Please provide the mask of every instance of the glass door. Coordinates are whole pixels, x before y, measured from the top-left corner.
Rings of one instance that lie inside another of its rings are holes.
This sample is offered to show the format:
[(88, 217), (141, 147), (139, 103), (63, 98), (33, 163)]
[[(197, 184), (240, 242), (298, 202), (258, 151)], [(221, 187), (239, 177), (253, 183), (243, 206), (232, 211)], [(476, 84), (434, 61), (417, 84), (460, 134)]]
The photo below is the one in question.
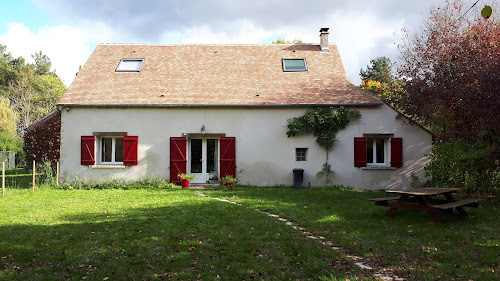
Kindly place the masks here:
[(190, 157), (189, 164), (189, 174), (197, 176), (195, 180), (191, 181), (193, 183), (210, 183), (211, 181), (215, 183), (218, 181), (218, 139), (211, 139), (201, 138), (199, 139), (190, 139), (189, 146), (189, 153)]

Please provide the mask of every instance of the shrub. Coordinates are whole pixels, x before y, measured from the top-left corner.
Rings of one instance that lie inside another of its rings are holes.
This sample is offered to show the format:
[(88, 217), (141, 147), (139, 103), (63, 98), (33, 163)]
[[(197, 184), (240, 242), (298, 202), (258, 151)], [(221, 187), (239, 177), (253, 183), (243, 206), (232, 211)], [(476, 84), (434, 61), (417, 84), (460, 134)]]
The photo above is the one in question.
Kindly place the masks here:
[(490, 193), (499, 191), (500, 183), (500, 169), (499, 167), (500, 161), (495, 155), (495, 144), (488, 143), (484, 141), (469, 142), (462, 140), (456, 140), (448, 143), (440, 143), (434, 146), (433, 151), (430, 155), (431, 162), (425, 169), (428, 176), (432, 175), (432, 182), (434, 186), (443, 187), (456, 187), (465, 188), (470, 193)]
[(59, 111), (55, 111), (33, 125), (29, 127), (24, 136), (24, 150), (26, 154), (26, 159), (29, 164), (34, 160), (38, 163), (49, 161), (54, 168), (60, 156), (60, 139), (61, 115)]
[(57, 175), (54, 168), (53, 167), (51, 162), (47, 161), (46, 161), (42, 163), (44, 164), (39, 164), (39, 166), (37, 170), (42, 171), (43, 174), (45, 175), (44, 180), (42, 183), (42, 184), (52, 186), (56, 185), (57, 180), (56, 179)]
[(191, 181), (197, 178), (196, 177), (195, 175), (190, 175), (182, 173), (180, 174), (179, 174), (176, 176), (180, 179), (188, 180)]
[(76, 179), (62, 183), (56, 188), (65, 189), (82, 189), (86, 190), (93, 189), (154, 189), (170, 189), (178, 186), (174, 184), (168, 182), (161, 178), (150, 177), (139, 180), (132, 181), (128, 181), (124, 179), (100, 180), (94, 181), (88, 180)]

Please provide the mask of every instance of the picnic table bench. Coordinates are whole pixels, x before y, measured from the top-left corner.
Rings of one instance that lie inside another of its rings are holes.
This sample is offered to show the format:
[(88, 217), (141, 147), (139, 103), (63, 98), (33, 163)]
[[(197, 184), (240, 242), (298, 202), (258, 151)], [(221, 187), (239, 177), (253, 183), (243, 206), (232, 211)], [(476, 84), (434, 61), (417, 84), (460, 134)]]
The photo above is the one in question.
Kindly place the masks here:
[[(378, 206), (385, 206), (390, 208), (386, 216), (392, 216), (396, 213), (398, 209), (405, 209), (426, 212), (434, 221), (438, 221), (436, 214), (453, 214), (453, 210), (457, 210), (458, 213), (463, 216), (468, 216), (467, 212), (462, 207), (478, 207), (480, 199), (472, 198), (456, 201), (451, 194), (458, 192), (459, 188), (415, 188), (417, 189), (399, 190), (386, 190), (387, 193), (394, 193), (400, 195), (394, 197), (374, 198), (369, 200), (374, 202)], [(440, 195), (444, 196), (444, 199), (436, 197)]]

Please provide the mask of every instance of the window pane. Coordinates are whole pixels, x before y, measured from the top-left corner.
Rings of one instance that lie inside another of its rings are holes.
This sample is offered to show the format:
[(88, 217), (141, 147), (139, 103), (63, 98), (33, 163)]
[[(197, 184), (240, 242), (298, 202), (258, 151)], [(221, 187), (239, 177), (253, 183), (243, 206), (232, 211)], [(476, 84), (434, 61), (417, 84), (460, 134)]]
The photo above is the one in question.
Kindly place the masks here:
[(376, 163), (384, 163), (385, 161), (385, 144), (384, 146), (385, 140), (383, 139), (376, 139)]
[(217, 167), (217, 163), (216, 154), (217, 156), (216, 149), (217, 151), (216, 140), (214, 139), (207, 139), (207, 172), (212, 172), (216, 171)]
[(306, 69), (305, 59), (284, 59), (283, 62), (285, 71), (305, 71)]
[(111, 162), (112, 160), (112, 138), (102, 138), (101, 155), (101, 161), (104, 162)]
[(124, 71), (139, 72), (142, 66), (143, 62), (143, 60), (121, 60), (121, 61), (116, 70), (117, 71)]
[(192, 139), (191, 142), (191, 173), (202, 173), (202, 140), (200, 139)]
[(307, 148), (296, 148), (296, 161), (306, 161), (307, 159), (306, 154), (307, 156)]
[(124, 151), (123, 150), (123, 143), (124, 139), (122, 138), (116, 138), (115, 141), (115, 162), (123, 162)]
[(374, 163), (373, 154), (373, 148), (374, 150), (373, 143), (373, 139), (367, 139), (367, 163)]

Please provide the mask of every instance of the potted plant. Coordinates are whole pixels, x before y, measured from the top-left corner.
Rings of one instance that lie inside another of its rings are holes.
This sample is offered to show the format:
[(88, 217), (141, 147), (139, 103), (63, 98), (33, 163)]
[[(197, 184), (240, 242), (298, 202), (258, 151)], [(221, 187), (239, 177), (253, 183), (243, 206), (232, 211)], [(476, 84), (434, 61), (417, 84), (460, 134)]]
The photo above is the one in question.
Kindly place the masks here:
[(189, 175), (187, 174), (182, 173), (177, 175), (177, 176), (181, 181), (181, 187), (186, 188), (188, 188), (190, 181), (195, 179), (197, 177), (193, 175)]
[(233, 189), (235, 184), (236, 184), (238, 180), (234, 177), (230, 175), (228, 175), (220, 179), (220, 184), (229, 188), (229, 189)]

